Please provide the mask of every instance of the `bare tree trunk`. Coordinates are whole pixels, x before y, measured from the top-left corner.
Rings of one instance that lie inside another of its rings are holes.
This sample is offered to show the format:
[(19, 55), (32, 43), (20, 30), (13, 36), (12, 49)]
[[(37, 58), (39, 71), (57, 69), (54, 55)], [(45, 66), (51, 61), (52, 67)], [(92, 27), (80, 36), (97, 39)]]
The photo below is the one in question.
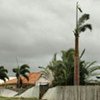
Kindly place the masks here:
[(75, 49), (74, 62), (74, 85), (79, 85), (80, 84), (79, 71), (79, 36), (78, 27), (79, 29), (78, 22), (78, 1), (76, 4), (76, 30), (74, 36), (75, 34)]
[(79, 85), (80, 83), (80, 78), (79, 75), (80, 77), (79, 72), (79, 37), (77, 36), (75, 36), (75, 51), (74, 64), (74, 85)]
[(20, 77), (18, 77), (17, 82), (17, 88), (20, 88)]

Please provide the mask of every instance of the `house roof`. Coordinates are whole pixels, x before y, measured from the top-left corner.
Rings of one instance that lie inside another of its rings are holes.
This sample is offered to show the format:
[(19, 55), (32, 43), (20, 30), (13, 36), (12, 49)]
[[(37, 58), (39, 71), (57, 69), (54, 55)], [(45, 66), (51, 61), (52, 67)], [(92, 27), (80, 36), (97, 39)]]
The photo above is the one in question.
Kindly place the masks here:
[[(22, 78), (22, 82), (25, 84), (31, 84), (35, 85), (36, 81), (40, 78), (41, 74), (41, 72), (33, 72), (29, 73), (28, 77), (29, 75), (29, 81), (23, 77), (20, 78)], [(15, 79), (9, 80), (5, 83), (7, 84), (16, 84), (17, 83), (17, 79), (15, 78)]]

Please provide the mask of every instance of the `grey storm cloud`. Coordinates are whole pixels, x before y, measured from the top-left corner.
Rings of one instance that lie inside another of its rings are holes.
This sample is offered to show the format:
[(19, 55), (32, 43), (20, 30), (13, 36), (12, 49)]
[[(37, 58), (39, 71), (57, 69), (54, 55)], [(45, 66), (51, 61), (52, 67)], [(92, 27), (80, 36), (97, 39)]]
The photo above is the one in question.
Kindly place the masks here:
[[(28, 63), (34, 70), (36, 66), (43, 65), (43, 66), (47, 65), (52, 58), (53, 54), (57, 52), (58, 54), (62, 49), (66, 50), (73, 47), (74, 49), (74, 38), (73, 31), (75, 27), (75, 8), (76, 0), (0, 0), (0, 63), (1, 65), (5, 65), (8, 69), (10, 69), (15, 66), (16, 66), (16, 57), (18, 57), (18, 60), (20, 64)], [(96, 0), (79, 0), (80, 7), (81, 7), (84, 12), (89, 13), (91, 18), (89, 22), (90, 23), (91, 23), (93, 27), (93, 32), (87, 31), (86, 32), (81, 34), (80, 39), (80, 51), (81, 51), (85, 48), (86, 48), (85, 59), (92, 60), (96, 60), (100, 63), (99, 51), (100, 47), (99, 41), (100, 39), (99, 28), (100, 24), (99, 19), (100, 21), (100, 13), (99, 9), (100, 1)]]

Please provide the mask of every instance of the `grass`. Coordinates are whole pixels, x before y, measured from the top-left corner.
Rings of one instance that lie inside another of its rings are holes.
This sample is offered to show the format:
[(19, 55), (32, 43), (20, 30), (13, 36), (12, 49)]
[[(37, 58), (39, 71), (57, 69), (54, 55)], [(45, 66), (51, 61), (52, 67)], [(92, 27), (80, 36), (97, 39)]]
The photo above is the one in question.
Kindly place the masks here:
[(0, 100), (39, 100), (35, 98), (27, 98), (19, 97), (21, 98), (17, 97), (1, 97), (0, 95)]

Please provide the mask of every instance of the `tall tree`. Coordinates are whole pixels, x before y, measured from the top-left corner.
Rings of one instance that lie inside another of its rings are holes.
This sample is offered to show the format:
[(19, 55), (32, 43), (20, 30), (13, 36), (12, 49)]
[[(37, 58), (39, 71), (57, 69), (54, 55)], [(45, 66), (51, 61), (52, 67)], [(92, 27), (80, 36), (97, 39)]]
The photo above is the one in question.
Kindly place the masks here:
[(88, 29), (92, 30), (92, 28), (91, 24), (88, 24), (84, 22), (86, 21), (90, 18), (89, 15), (90, 14), (83, 14), (78, 20), (78, 9), (82, 14), (82, 11), (79, 6), (77, 1), (76, 6), (76, 28), (74, 32), (75, 38), (75, 52), (74, 65), (74, 85), (79, 85), (80, 81), (80, 77), (79, 74), (80, 76), (79, 71), (80, 70), (79, 67), (80, 69), (79, 64), (79, 37), (80, 33), (86, 31), (84, 30)]
[(18, 68), (13, 68), (13, 71), (16, 75), (17, 81), (17, 85), (16, 83), (17, 87), (18, 88), (22, 87), (23, 82), (22, 84), (22, 78), (20, 77), (23, 77), (27, 79), (28, 80), (29, 80), (28, 73), (30, 73), (29, 69), (30, 67), (26, 64), (25, 64), (21, 66), (16, 67)]
[(3, 67), (5, 66), (0, 66), (0, 79), (4, 81), (5, 83), (7, 78), (8, 79), (9, 79), (8, 74), (7, 76), (8, 70)]

